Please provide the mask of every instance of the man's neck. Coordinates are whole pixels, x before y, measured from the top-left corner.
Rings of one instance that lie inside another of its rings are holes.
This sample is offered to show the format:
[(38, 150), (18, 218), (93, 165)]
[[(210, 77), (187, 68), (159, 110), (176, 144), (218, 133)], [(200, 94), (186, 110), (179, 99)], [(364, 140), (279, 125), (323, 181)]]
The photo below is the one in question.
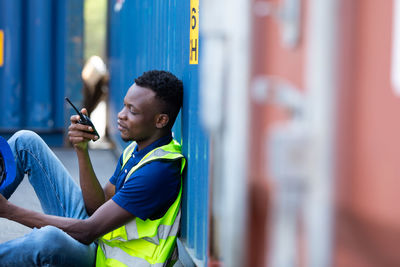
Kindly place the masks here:
[(166, 131), (161, 131), (149, 138), (145, 140), (140, 141), (136, 141), (136, 142), (138, 146), (138, 151), (139, 151), (145, 148), (153, 143), (159, 139), (165, 136), (170, 135), (170, 130)]

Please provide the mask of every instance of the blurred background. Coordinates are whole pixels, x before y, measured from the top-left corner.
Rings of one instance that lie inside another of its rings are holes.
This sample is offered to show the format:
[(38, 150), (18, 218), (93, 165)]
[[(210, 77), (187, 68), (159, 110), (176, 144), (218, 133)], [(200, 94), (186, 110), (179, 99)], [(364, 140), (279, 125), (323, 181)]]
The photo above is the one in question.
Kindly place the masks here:
[[(400, 0), (189, 0), (185, 1), (169, 0), (140, 1), (136, 0), (0, 0), (0, 135), (6, 137), (21, 129), (30, 129), (39, 133), (55, 151), (69, 148), (66, 133), (73, 110), (63, 99), (68, 96), (76, 106), (87, 108), (101, 137), (96, 143), (91, 142), (92, 152), (105, 151), (118, 155), (126, 145), (118, 136), (116, 117), (122, 106), (125, 93), (134, 80), (146, 70), (163, 69), (176, 74), (184, 82), (184, 104), (173, 130), (175, 138), (181, 142), (188, 162), (184, 179), (183, 214), (179, 245), (181, 262), (186, 266), (270, 266), (274, 267), (307, 266), (373, 267), (400, 266), (400, 212), (396, 209), (400, 187), (400, 167), (398, 154), (400, 150), (400, 124), (396, 119), (400, 106)], [(102, 166), (112, 171), (115, 166), (107, 163)], [(71, 152), (65, 159), (70, 160), (75, 156)]]

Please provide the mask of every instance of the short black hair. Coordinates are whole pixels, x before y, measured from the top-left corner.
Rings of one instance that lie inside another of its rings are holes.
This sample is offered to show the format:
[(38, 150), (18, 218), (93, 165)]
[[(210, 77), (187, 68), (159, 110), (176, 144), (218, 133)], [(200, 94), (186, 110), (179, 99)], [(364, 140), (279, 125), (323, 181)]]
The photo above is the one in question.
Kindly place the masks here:
[(159, 70), (152, 70), (150, 71), (144, 72), (141, 76), (135, 79), (135, 84), (142, 87), (147, 88), (155, 92), (157, 98), (163, 101), (166, 105), (166, 110), (162, 111), (169, 115), (170, 121), (169, 126), (172, 127), (182, 105), (183, 99), (183, 83), (173, 74), (171, 72)]

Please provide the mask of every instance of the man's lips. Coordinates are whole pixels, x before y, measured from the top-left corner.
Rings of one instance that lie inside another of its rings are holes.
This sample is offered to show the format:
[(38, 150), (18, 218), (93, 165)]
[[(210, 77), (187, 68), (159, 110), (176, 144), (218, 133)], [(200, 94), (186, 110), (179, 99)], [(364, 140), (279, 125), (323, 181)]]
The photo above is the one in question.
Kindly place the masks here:
[(119, 131), (123, 131), (127, 130), (127, 127), (122, 124), (119, 122), (118, 123), (118, 129)]

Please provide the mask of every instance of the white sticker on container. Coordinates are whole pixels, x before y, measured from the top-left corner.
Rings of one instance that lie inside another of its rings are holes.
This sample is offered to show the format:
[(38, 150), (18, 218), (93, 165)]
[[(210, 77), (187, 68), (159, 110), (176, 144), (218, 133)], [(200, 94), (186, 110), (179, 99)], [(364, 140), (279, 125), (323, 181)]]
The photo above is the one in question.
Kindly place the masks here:
[(122, 8), (124, 4), (125, 0), (117, 0), (114, 6), (114, 10), (115, 12), (119, 12)]

